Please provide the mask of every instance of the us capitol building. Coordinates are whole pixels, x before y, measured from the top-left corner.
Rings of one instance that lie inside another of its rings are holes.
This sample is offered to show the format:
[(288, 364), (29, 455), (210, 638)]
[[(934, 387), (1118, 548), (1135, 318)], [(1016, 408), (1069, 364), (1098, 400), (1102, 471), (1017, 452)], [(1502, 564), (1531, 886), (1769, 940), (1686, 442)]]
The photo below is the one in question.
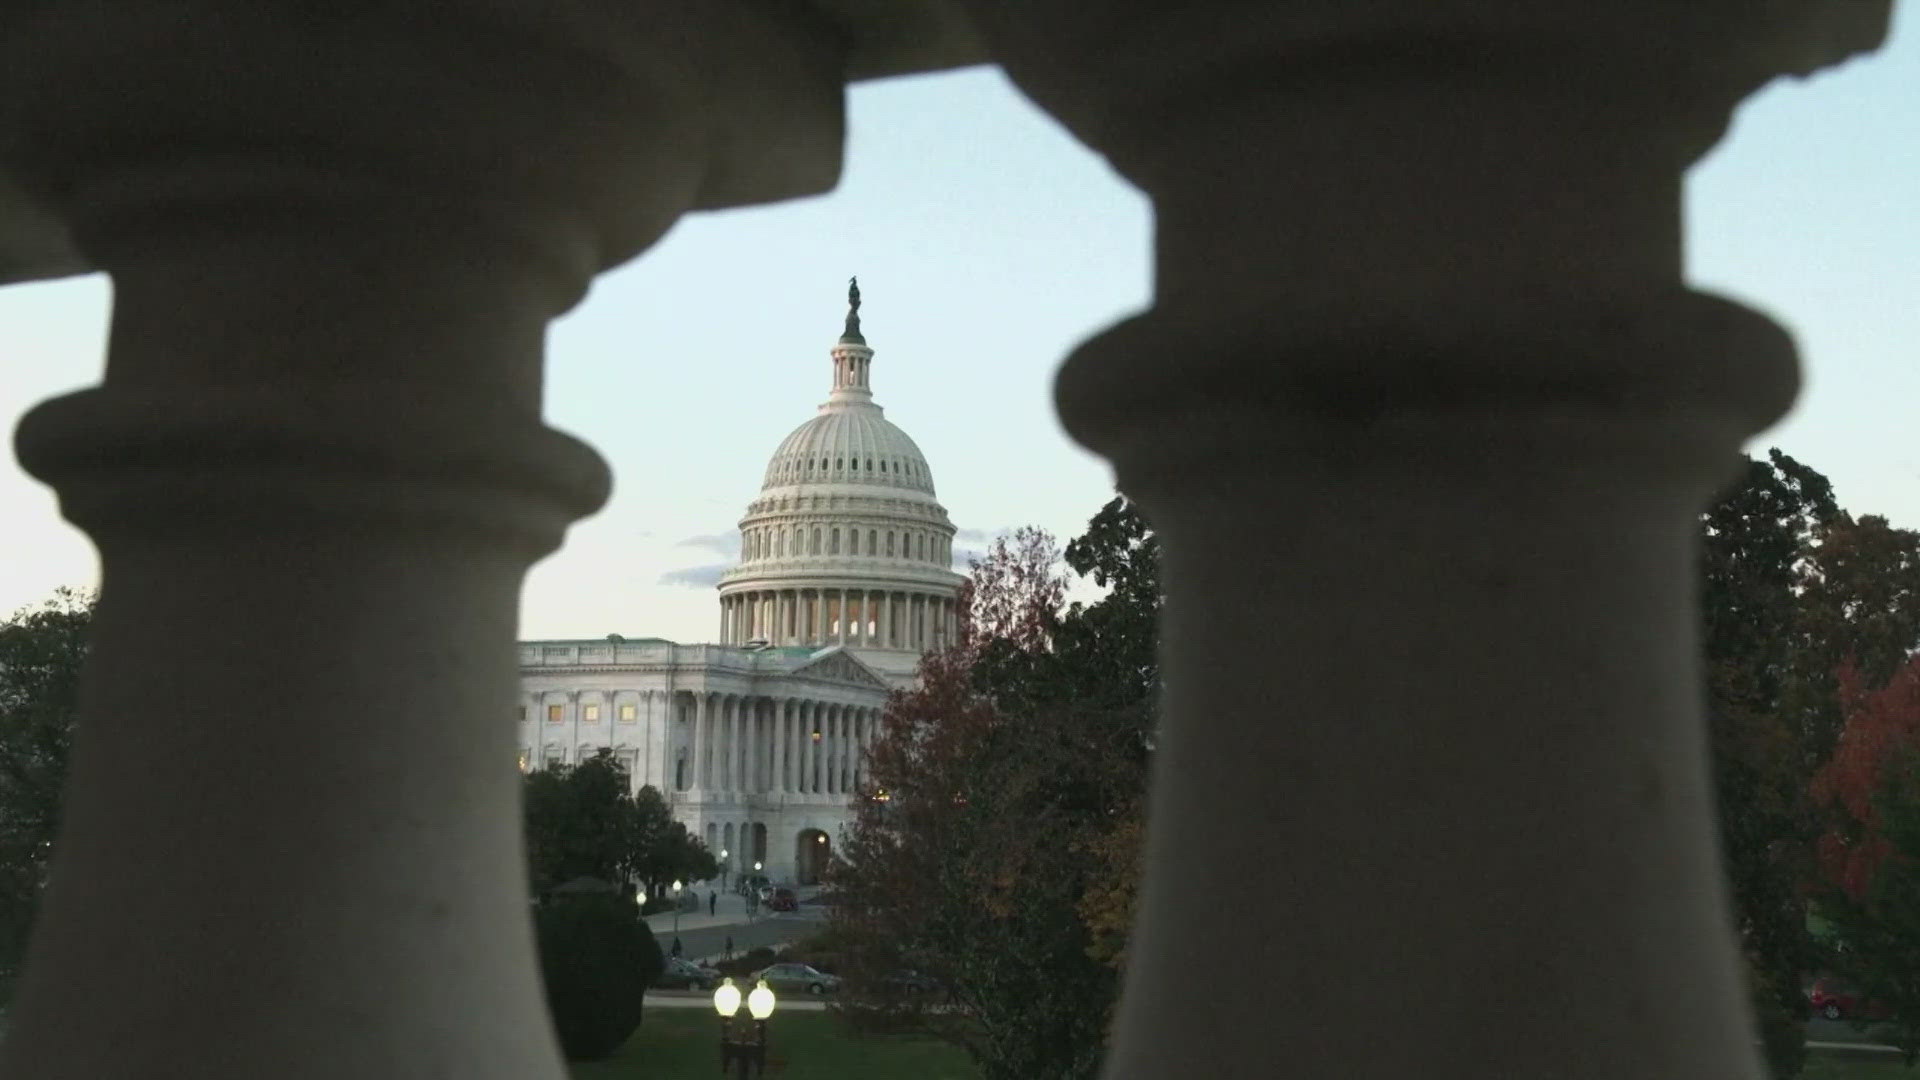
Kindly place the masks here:
[(862, 748), (875, 737), (887, 692), (911, 681), (919, 657), (956, 633), (955, 597), (964, 578), (951, 571), (953, 525), (937, 500), (929, 466), (911, 437), (885, 418), (870, 390), (871, 350), (860, 331), (858, 286), (853, 283), (844, 333), (831, 350), (833, 388), (815, 416), (789, 434), (773, 453), (760, 491), (741, 520), (742, 558), (719, 582), (720, 622), (717, 644), (682, 645), (661, 638), (522, 641), (521, 767), (576, 763), (607, 747), (624, 764), (635, 787), (650, 783), (665, 793), (674, 813), (736, 873), (760, 864), (774, 880), (817, 881), (863, 780)]

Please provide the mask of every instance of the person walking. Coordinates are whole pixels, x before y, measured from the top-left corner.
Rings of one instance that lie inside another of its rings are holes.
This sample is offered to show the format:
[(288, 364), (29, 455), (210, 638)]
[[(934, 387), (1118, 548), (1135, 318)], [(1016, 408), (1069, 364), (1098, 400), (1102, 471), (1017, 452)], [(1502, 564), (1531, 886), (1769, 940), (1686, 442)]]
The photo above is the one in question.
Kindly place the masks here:
[(717, 892), (710, 891), (709, 898), (709, 911), (710, 917), (715, 915), (717, 911)]
[(734, 946), (733, 940), (729, 934), (725, 940), (724, 947), (725, 955), (728, 960), (731, 960), (733, 956)]
[(671, 957), (675, 959), (680, 959), (683, 953), (683, 947), (681, 941), (676, 935), (672, 942), (671, 951)]

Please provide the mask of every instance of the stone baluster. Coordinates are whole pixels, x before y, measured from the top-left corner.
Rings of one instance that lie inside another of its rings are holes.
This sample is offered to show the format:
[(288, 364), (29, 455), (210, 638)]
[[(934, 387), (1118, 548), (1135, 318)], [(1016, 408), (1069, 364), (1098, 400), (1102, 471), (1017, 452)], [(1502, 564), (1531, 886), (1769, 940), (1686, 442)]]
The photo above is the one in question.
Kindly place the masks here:
[[(1156, 305), (1077, 349), (1056, 382), (1067, 430), (1110, 460), (1163, 542), (1165, 712), (1158, 740), (1144, 889), (1106, 1073), (1111, 1078), (1266, 1075), (1283, 1046), (1290, 1076), (1756, 1077), (1759, 1073), (1715, 850), (1700, 709), (1693, 576), (1698, 512), (1731, 477), (1741, 440), (1779, 417), (1796, 388), (1792, 344), (1767, 318), (1682, 283), (1682, 172), (1719, 137), (1736, 102), (1780, 71), (1804, 72), (1884, 33), (1885, 4), (1696, 4), (1659, 13), (1587, 2), (1133, 5), (983, 0), (970, 5), (1013, 80), (1154, 200)], [(1247, 971), (1304, 973), (1224, 996), (1201, 958), (1232, 955)], [(1498, 1010), (1463, 996), (1463, 987), (1498, 987)], [(1267, 919), (1311, 933), (1246, 934)], [(1649, 1007), (1651, 986), (1686, 1009)], [(1222, 662), (1259, 642), (1259, 663)]]
[[(540, 421), (546, 324), (580, 298), (593, 274), (646, 248), (684, 212), (822, 191), (837, 175), (845, 38), (799, 8), (569, 5), (564, 13), (492, 3), (319, 18), (299, 4), (205, 0), (188, 5), (56, 5), (9, 25), (5, 141), (10, 174), (37, 192), (115, 289), (104, 384), (39, 406), (18, 427), (18, 455), (97, 545), (103, 570), (56, 869), (0, 1051), (0, 1074), (53, 1080), (140, 1075), (175, 1067), (212, 1080), (257, 1076), (266, 1060), (290, 1077), (458, 1075), (478, 1080), (562, 1077), (539, 989), (527, 911), (510, 729), (498, 705), (516, 690), (516, 607), (524, 571), (605, 500), (609, 477), (595, 453)], [(250, 709), (276, 701), (276, 723), (253, 724)]]

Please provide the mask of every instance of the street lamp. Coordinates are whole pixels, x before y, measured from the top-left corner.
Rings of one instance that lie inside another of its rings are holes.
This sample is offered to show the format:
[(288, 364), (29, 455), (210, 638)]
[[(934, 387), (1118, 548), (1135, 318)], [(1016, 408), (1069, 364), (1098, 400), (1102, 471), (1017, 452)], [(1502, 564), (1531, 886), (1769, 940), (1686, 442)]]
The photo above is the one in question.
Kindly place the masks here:
[(738, 1080), (747, 1080), (764, 1075), (766, 1052), (766, 1021), (774, 1011), (776, 998), (764, 979), (760, 980), (755, 989), (745, 998), (749, 1013), (754, 1021), (755, 1028), (752, 1039), (744, 1037), (744, 1032), (736, 1033), (734, 1019), (742, 1002), (742, 996), (732, 978), (726, 978), (714, 994), (713, 1003), (721, 1019), (721, 1062), (723, 1076), (732, 1068)]
[(674, 918), (674, 931), (677, 941), (678, 923), (681, 907), (680, 893), (683, 887), (683, 882), (677, 879), (672, 882), (671, 887), (673, 896)]

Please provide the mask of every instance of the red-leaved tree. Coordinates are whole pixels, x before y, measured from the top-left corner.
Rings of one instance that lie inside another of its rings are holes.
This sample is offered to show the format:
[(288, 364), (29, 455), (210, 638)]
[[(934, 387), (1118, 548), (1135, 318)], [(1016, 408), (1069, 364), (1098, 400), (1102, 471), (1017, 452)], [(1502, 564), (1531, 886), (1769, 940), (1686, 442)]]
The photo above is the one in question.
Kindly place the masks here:
[[(987, 1080), (1078, 1080), (1098, 1073), (1106, 1016), (1117, 987), (1116, 969), (1096, 956), (1080, 904), (1111, 867), (1096, 840), (1113, 826), (1112, 807), (1085, 797), (1110, 765), (1076, 713), (1029, 706), (1046, 695), (1011, 692), (983, 677), (986, 671), (1042, 670), (1022, 661), (1052, 656), (1065, 596), (1058, 549), (1049, 535), (1029, 528), (1001, 541), (977, 564), (962, 596), (958, 641), (922, 660), (917, 685), (892, 695), (869, 758), (869, 784), (831, 872), (838, 898), (831, 932), (849, 980), (845, 1010), (858, 1021), (929, 1032), (966, 1047)], [(1021, 675), (1023, 691), (1038, 676)]]
[(1878, 1036), (1903, 1048), (1909, 1066), (1920, 1056), (1920, 658), (1910, 656), (1883, 687), (1869, 691), (1852, 663), (1842, 666), (1839, 676), (1844, 723), (1831, 758), (1817, 773), (1809, 790), (1814, 803), (1829, 813), (1830, 826), (1817, 845), (1822, 879), (1818, 905), (1832, 927), (1837, 966), (1857, 987), (1863, 999), (1887, 1014)]
[(1857, 902), (1868, 897), (1875, 874), (1893, 853), (1884, 829), (1883, 795), (1907, 757), (1920, 752), (1920, 657), (1899, 668), (1885, 687), (1869, 692), (1857, 668), (1849, 662), (1839, 670), (1839, 688), (1844, 724), (1830, 760), (1815, 775), (1809, 792), (1816, 804), (1833, 812), (1832, 825), (1819, 842), (1818, 853), (1823, 878)]

